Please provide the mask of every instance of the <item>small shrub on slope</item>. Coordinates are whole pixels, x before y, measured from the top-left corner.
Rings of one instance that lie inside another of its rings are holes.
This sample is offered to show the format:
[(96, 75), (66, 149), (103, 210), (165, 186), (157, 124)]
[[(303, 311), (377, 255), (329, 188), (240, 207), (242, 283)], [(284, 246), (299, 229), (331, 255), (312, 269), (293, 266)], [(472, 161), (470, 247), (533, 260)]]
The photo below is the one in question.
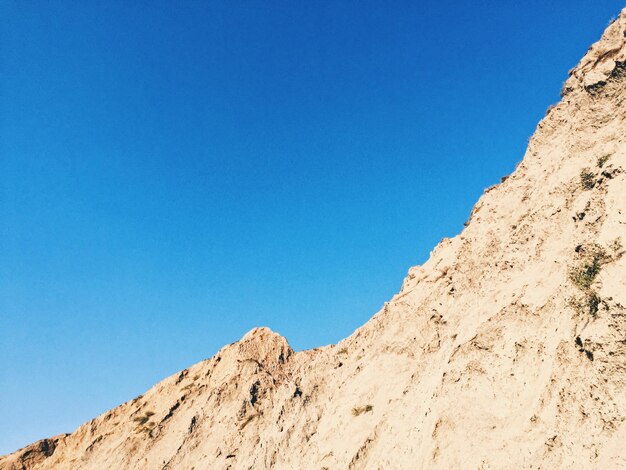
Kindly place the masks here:
[(584, 190), (592, 190), (595, 185), (594, 177), (595, 177), (594, 173), (591, 172), (589, 168), (585, 168), (581, 171), (580, 175), (580, 179), (581, 185)]

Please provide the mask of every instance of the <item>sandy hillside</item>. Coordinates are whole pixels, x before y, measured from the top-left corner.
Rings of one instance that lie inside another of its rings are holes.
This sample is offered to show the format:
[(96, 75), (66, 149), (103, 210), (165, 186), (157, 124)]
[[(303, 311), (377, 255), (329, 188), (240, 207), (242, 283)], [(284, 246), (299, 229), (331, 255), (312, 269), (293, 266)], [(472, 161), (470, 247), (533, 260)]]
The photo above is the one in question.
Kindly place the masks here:
[(266, 328), (255, 329), (211, 358), (162, 381), (144, 394), (86, 423), (70, 434), (43, 440), (0, 459), (0, 469), (325, 469), (397, 469), (626, 468), (626, 255), (626, 88), (626, 9), (572, 71), (563, 88), (563, 98), (539, 124), (520, 166), (502, 183), (485, 191), (461, 235), (441, 241), (424, 265), (411, 268), (399, 292), (369, 322), (337, 345), (295, 353), (284, 338)]

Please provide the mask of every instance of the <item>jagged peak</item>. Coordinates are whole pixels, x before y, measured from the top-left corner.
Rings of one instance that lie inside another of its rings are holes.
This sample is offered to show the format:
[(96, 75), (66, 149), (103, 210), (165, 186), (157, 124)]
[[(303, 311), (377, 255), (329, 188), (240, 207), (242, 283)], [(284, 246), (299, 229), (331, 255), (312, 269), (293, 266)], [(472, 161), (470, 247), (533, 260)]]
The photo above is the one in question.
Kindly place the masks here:
[(276, 337), (284, 339), (281, 335), (275, 332), (268, 327), (263, 326), (261, 327), (256, 327), (247, 332), (241, 339), (240, 341), (254, 341), (263, 340), (269, 338), (276, 338)]
[(258, 327), (251, 330), (247, 333), (237, 342), (232, 345), (235, 349), (238, 360), (252, 359), (259, 362), (265, 369), (272, 369), (285, 363), (294, 353), (286, 338), (266, 327)]

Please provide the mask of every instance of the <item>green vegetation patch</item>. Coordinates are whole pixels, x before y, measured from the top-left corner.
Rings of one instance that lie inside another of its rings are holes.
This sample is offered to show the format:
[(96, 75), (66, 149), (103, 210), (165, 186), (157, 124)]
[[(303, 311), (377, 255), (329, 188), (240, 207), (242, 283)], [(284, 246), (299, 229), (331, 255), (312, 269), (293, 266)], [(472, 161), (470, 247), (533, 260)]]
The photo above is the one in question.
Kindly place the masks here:
[(600, 307), (602, 303), (608, 308), (596, 291), (592, 287), (593, 284), (601, 270), (602, 266), (621, 257), (623, 253), (621, 240), (619, 237), (608, 244), (609, 253), (601, 246), (595, 243), (585, 246), (577, 246), (576, 251), (581, 254), (581, 259), (578, 265), (570, 269), (568, 279), (584, 294), (580, 297), (570, 299), (569, 303), (571, 307), (580, 313), (587, 313), (594, 316), (598, 313)]
[(571, 269), (569, 273), (569, 280), (581, 290), (585, 291), (589, 289), (600, 271), (603, 264), (611, 260), (611, 258), (602, 247), (596, 244), (593, 244), (585, 249), (585, 255), (583, 261), (577, 266)]
[(595, 185), (595, 175), (588, 167), (581, 169), (580, 177), (580, 181), (581, 185), (584, 190), (592, 190)]
[(597, 166), (598, 168), (602, 168), (607, 161), (608, 161), (611, 156), (610, 154), (607, 154), (597, 159)]

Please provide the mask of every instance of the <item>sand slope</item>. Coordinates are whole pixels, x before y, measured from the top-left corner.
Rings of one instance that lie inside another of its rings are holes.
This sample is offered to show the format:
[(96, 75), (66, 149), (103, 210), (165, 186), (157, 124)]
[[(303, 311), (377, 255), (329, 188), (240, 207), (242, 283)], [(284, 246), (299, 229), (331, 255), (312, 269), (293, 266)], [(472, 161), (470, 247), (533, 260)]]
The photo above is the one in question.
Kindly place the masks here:
[(161, 382), (144, 394), (86, 423), (71, 434), (44, 440), (0, 459), (0, 469), (223, 469), (271, 468), (282, 469), (395, 469), (626, 468), (626, 256), (619, 240), (626, 244), (626, 9), (572, 71), (563, 88), (563, 98), (540, 123), (516, 172), (481, 196), (463, 233), (452, 239), (443, 239), (424, 265), (411, 268), (400, 290), (368, 323), (337, 345), (295, 353), (284, 338), (266, 328), (257, 328), (213, 357)]

